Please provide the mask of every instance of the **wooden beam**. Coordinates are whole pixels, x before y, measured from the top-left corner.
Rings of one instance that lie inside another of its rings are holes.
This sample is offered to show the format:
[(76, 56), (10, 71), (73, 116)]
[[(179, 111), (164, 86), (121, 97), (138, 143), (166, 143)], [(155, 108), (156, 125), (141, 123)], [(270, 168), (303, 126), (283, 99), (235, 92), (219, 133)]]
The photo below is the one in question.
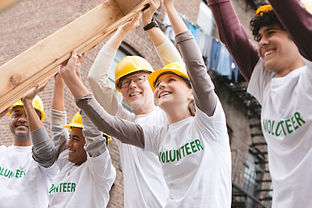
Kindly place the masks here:
[(118, 5), (120, 9), (123, 13), (124, 15), (130, 12), (132, 8), (128, 6), (130, 5), (134, 5), (136, 6), (141, 2), (137, 0), (115, 0)]
[(116, 0), (109, 0), (93, 9), (33, 46), (24, 52), (9, 61), (0, 67), (0, 112), (2, 112), (19, 99), (28, 91), (33, 87), (46, 81), (58, 71), (57, 67), (69, 58), (73, 50), (76, 49), (78, 53), (83, 53), (91, 49), (110, 35), (122, 24), (132, 18), (137, 12), (141, 11), (150, 0), (129, 0), (130, 4), (123, 4), (122, 7), (132, 8), (125, 15), (121, 9)]
[(0, 0), (0, 11), (1, 11), (18, 2), (19, 1), (21, 0)]

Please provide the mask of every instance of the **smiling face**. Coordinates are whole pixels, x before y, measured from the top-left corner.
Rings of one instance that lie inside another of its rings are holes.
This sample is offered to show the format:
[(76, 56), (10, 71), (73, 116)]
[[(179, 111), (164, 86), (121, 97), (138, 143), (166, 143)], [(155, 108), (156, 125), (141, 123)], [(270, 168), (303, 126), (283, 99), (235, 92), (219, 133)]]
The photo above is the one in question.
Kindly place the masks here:
[(173, 108), (177, 108), (186, 109), (184, 110), (188, 112), (188, 106), (190, 102), (194, 99), (192, 94), (192, 90), (182, 78), (174, 74), (165, 74), (161, 76), (160, 76), (155, 84), (154, 98), (156, 103), (156, 105), (160, 106), (165, 112), (170, 113), (170, 112)]
[(19, 138), (28, 138), (29, 136), (29, 129), (28, 122), (26, 116), (26, 114), (23, 107), (16, 107), (12, 110), (11, 115), (11, 119), (9, 125), (11, 131), (16, 139)]
[(68, 160), (71, 162), (75, 163), (76, 165), (80, 165), (86, 161), (87, 160), (87, 156), (86, 152), (84, 148), (85, 143), (85, 139), (82, 132), (82, 130), (83, 129), (74, 127), (71, 129), (70, 136), (70, 140), (66, 143), (66, 147), (67, 147), (69, 151), (68, 155), (69, 154)]
[[(132, 74), (131, 74), (126, 77), (122, 80), (121, 81), (121, 92), (124, 100), (132, 109), (135, 114), (142, 114), (149, 113), (154, 107), (153, 97), (153, 93), (151, 88), (147, 80), (148, 74), (149, 73), (143, 72), (137, 72)], [(127, 83), (128, 86), (124, 87), (122, 83)]]
[(293, 41), (289, 37), (288, 33), (279, 26), (274, 25), (272, 26), (264, 26), (259, 29), (258, 38), (258, 52), (259, 56), (263, 59), (265, 67), (271, 71), (274, 72), (279, 76), (285, 76), (290, 72), (298, 67), (298, 63), (301, 59), (297, 48)]

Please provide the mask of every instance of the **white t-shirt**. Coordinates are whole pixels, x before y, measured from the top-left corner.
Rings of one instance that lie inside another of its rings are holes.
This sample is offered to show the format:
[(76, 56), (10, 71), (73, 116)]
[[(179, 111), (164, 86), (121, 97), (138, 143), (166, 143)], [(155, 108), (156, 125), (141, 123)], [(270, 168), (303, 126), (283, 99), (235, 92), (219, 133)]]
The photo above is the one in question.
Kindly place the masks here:
[(102, 208), (106, 207), (109, 201), (109, 191), (115, 179), (115, 169), (111, 164), (111, 160), (108, 149), (105, 152), (97, 157), (91, 157), (87, 156), (87, 161), (77, 167), (74, 163), (68, 161), (68, 150), (63, 151), (56, 162), (60, 169), (60, 172), (55, 180), (49, 190), (50, 204), (50, 208), (76, 208), (80, 207), (87, 208)]
[(144, 125), (145, 149), (154, 152), (158, 157), (163, 169), (165, 179), (169, 188), (169, 201), (167, 207), (186, 208), (205, 208), (209, 207), (218, 208), (229, 208), (231, 204), (231, 155), (225, 117), (219, 100), (214, 115), (210, 117), (197, 108), (196, 115), (175, 123), (165, 126), (167, 127), (158, 128), (154, 126)]
[(12, 208), (16, 207), (31, 208), (40, 208), (48, 206), (48, 189), (52, 182), (53, 178), (57, 172), (58, 168), (54, 165), (49, 168), (44, 168), (32, 159), (32, 146), (0, 146), (0, 208)]
[[(169, 191), (168, 190), (158, 158), (153, 152), (146, 151), (141, 148), (131, 145), (121, 143), (119, 140), (115, 139), (120, 151), (120, 158), (123, 171), (124, 181), (124, 189), (126, 190), (124, 193), (124, 207), (131, 208), (157, 208), (166, 206)], [(139, 124), (144, 124), (148, 123), (157, 126), (163, 125), (168, 123), (166, 115), (161, 109), (157, 107), (151, 112), (144, 115), (134, 116), (120, 107), (117, 112), (117, 116), (124, 119), (132, 121)]]
[[(120, 158), (122, 166), (124, 179), (124, 207), (129, 208), (157, 208), (164, 207), (167, 201), (168, 195), (168, 191), (158, 159), (154, 154), (131, 145), (123, 144), (116, 139), (120, 154)], [(108, 78), (108, 73), (114, 57), (117, 52), (105, 45), (100, 51), (95, 60), (89, 72), (88, 76), (90, 87), (97, 101), (103, 106), (105, 110), (111, 114), (130, 121), (134, 121), (138, 123), (149, 123), (157, 125), (165, 125), (168, 123), (165, 113), (158, 108), (149, 114), (135, 117), (135, 115), (128, 112), (118, 103), (117, 95), (117, 91), (111, 88)], [(180, 54), (176, 48), (168, 38), (165, 38), (163, 42), (156, 47), (158, 53), (165, 65), (166, 64), (178, 61), (182, 61)]]
[(312, 207), (311, 199), (312, 195), (312, 168), (311, 164), (312, 160), (312, 109), (310, 105), (312, 104), (312, 68), (305, 66), (295, 70), (283, 77), (275, 77), (274, 73), (269, 71), (264, 68), (263, 61), (260, 59), (255, 68), (248, 87), (248, 92), (255, 96), (262, 106), (261, 118), (262, 130), (268, 145), (269, 166), (272, 179), (273, 191), (273, 207), (283, 208), (292, 207)]

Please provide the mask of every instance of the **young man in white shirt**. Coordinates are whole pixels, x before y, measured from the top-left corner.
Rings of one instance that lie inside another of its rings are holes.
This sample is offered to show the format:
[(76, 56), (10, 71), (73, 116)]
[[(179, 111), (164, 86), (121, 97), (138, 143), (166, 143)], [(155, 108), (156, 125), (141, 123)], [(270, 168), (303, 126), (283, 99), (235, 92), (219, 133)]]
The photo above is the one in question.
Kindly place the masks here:
[[(37, 149), (38, 145), (37, 141), (48, 134), (41, 129), (44, 129), (41, 121), (39, 125), (31, 125), (30, 123), (29, 112), (32, 111), (32, 116), (40, 121), (44, 119), (44, 109), (43, 104), (39, 96), (37, 96), (33, 99), (28, 99), (27, 94), (22, 103), (21, 99), (10, 107), (9, 114), (11, 118), (9, 125), (11, 131), (13, 135), (13, 144), (7, 147), (3, 145), (0, 148), (0, 203), (2, 208), (20, 207), (31, 208), (40, 208), (48, 206), (48, 188), (51, 184), (57, 172), (56, 166), (42, 167), (32, 158), (32, 150)], [(44, 156), (41, 151), (39, 153), (40, 158)]]
[[(89, 120), (84, 113), (80, 114), (76, 113), (69, 124), (66, 125), (66, 112), (64, 109), (64, 100), (63, 91), (64, 85), (61, 77), (58, 74), (55, 78), (54, 94), (52, 102), (51, 117), (51, 129), (55, 146), (60, 154), (56, 162), (57, 165), (60, 170), (55, 180), (49, 190), (50, 201), (49, 203), (51, 208), (58, 207), (97, 207), (99, 208), (106, 207), (109, 201), (109, 192), (116, 177), (116, 171), (112, 164), (109, 152), (106, 146), (106, 142), (109, 137), (100, 132)], [(43, 159), (42, 163), (49, 163), (49, 161)], [(64, 144), (67, 149), (63, 151)], [(68, 129), (70, 129), (70, 135), (68, 135)], [(50, 142), (47, 146), (52, 146)]]
[(259, 8), (250, 23), (254, 37), (257, 42), (257, 47), (249, 40), (235, 13), (230, 0), (208, 0), (207, 2), (213, 12), (220, 35), (221, 40), (228, 48), (239, 67), (242, 74), (249, 83), (247, 90), (258, 100), (262, 107), (261, 118), (262, 130), (268, 146), (268, 161), (272, 180), (273, 194), (272, 207), (311, 207), (312, 185), (310, 178), (312, 171), (310, 163), (312, 159), (312, 110), (309, 106), (312, 102), (311, 92), (312, 88), (312, 49), (311, 45), (312, 25), (312, 16), (299, 0), (269, 0), (270, 5), (266, 5)]
[[(43, 167), (57, 166), (59, 171), (55, 179), (50, 187), (45, 190), (49, 193), (49, 205), (51, 208), (74, 207), (94, 207), (99, 208), (106, 207), (109, 201), (109, 193), (116, 176), (116, 172), (111, 162), (110, 156), (106, 146), (106, 140), (108, 137), (104, 136), (89, 120), (84, 114), (81, 115), (78, 113), (74, 116), (70, 124), (66, 124), (66, 112), (64, 109), (64, 86), (63, 81), (60, 75), (56, 75), (55, 80), (54, 91), (52, 103), (51, 118), (51, 128), (53, 136), (53, 143), (50, 139), (44, 127), (40, 129), (42, 136), (36, 140), (38, 148), (33, 149), (33, 158)], [(37, 126), (42, 125), (39, 119), (34, 116), (34, 110), (29, 108), (28, 115), (30, 125)], [(76, 59), (75, 63), (69, 62), (67, 64), (73, 64), (78, 68), (80, 65), (80, 60)], [(35, 88), (33, 95), (43, 88)], [(70, 134), (67, 133), (70, 128)]]

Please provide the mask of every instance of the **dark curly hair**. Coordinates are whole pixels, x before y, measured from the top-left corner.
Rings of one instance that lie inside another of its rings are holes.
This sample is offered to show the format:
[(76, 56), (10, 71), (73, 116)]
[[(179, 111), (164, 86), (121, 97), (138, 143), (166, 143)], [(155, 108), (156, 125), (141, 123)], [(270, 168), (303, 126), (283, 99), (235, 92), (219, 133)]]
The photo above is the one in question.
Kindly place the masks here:
[(255, 40), (258, 41), (259, 41), (259, 34), (258, 34), (260, 29), (265, 26), (271, 26), (276, 25), (280, 27), (281, 29), (285, 30), (283, 26), (281, 24), (278, 18), (273, 11), (268, 11), (270, 12), (264, 12), (259, 15), (254, 16), (254, 17), (250, 22), (250, 27)]

